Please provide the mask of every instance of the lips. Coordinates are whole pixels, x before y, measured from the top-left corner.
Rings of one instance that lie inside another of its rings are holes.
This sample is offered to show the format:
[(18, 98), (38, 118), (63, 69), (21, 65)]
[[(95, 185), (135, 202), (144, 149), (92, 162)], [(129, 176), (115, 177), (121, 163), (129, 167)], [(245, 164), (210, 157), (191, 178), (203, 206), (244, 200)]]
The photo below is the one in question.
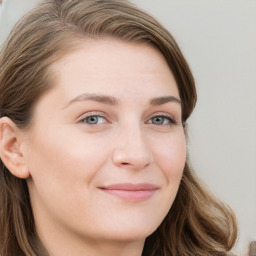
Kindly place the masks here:
[(120, 184), (113, 184), (101, 187), (99, 187), (100, 190), (106, 193), (114, 196), (117, 197), (122, 200), (130, 202), (141, 202), (150, 199), (155, 193), (159, 188), (159, 187), (153, 184), (147, 183), (131, 184), (133, 183), (122, 183)]

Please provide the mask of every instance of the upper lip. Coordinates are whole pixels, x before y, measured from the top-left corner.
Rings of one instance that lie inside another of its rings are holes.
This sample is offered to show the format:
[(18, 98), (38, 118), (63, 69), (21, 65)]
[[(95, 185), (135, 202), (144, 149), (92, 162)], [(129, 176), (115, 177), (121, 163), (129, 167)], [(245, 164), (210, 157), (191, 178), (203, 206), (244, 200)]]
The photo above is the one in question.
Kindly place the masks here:
[(105, 186), (99, 187), (100, 189), (111, 190), (116, 190), (133, 191), (142, 191), (151, 190), (155, 190), (159, 189), (159, 186), (149, 183), (135, 183), (137, 184), (131, 183), (120, 183), (118, 184), (113, 184)]

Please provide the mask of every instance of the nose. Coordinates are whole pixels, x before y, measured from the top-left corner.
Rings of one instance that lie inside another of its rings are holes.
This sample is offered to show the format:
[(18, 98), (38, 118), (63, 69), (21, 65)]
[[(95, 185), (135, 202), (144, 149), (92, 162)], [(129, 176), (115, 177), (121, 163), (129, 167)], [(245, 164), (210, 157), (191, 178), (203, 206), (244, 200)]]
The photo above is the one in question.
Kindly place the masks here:
[(153, 157), (150, 148), (147, 144), (147, 141), (141, 130), (139, 127), (133, 127), (129, 126), (122, 130), (117, 137), (117, 141), (115, 145), (113, 153), (112, 160), (115, 165), (119, 167), (123, 167), (136, 170), (140, 170), (150, 165), (153, 161)]

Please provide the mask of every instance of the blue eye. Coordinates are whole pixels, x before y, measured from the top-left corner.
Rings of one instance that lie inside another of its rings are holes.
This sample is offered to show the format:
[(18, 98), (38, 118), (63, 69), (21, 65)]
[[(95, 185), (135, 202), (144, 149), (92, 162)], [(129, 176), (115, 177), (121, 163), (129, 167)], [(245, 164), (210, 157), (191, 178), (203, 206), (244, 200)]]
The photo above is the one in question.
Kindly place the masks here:
[(155, 116), (153, 117), (149, 120), (150, 125), (151, 124), (158, 125), (173, 125), (171, 124), (175, 125), (176, 124), (176, 120), (175, 122), (171, 117), (161, 116)]
[(82, 120), (83, 122), (88, 124), (91, 125), (102, 124), (106, 122), (106, 119), (105, 118), (101, 116), (93, 115), (94, 116), (89, 116), (85, 118)]

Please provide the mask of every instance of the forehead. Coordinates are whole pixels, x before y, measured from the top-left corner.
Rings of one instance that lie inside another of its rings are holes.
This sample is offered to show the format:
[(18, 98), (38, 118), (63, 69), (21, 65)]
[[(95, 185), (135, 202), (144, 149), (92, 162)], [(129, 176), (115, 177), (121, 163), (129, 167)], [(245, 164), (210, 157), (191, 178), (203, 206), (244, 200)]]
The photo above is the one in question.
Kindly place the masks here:
[(174, 93), (178, 96), (178, 91), (174, 77), (163, 55), (155, 48), (151, 44), (141, 43), (125, 42), (117, 39), (107, 38), (102, 38), (98, 39), (88, 39), (79, 41), (76, 46), (70, 53), (66, 54), (58, 61), (52, 65), (51, 69), (55, 76), (55, 85), (65, 87), (81, 90), (84, 88), (97, 90), (97, 86), (101, 90), (108, 88), (108, 90), (120, 88), (122, 84), (127, 89), (136, 87), (136, 90), (145, 90), (146, 84), (155, 84), (156, 88), (160, 89), (160, 84), (170, 84), (166, 89), (172, 88)]

